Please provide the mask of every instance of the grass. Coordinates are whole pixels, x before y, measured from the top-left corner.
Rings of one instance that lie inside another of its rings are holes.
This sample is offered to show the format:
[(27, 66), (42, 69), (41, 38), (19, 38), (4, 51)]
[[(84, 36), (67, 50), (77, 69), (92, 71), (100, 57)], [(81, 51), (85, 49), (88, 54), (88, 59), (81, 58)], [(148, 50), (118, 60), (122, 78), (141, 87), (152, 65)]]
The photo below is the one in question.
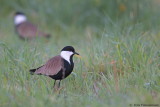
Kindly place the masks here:
[[(55, 106), (56, 107), (83, 107), (108, 107), (125, 107), (136, 104), (159, 104), (160, 96), (160, 30), (159, 32), (160, 27), (159, 18), (160, 18), (158, 1), (141, 0), (137, 1), (115, 0), (97, 0), (93, 1), (89, 0), (73, 1), (75, 0), (65, 1), (57, 0), (53, 1), (49, 0), (45, 2), (41, 0), (33, 0), (26, 2), (18, 0), (12, 1), (6, 0), (2, 2), (0, 7), (3, 8), (0, 12), (5, 16), (0, 18), (0, 68), (0, 106), (3, 107), (45, 107), (43, 106), (51, 107)], [(54, 81), (48, 77), (36, 75), (32, 76), (28, 71), (29, 69), (37, 67), (45, 63), (50, 58), (58, 54), (62, 48), (67, 45), (72, 45), (82, 55), (82, 60), (74, 57), (75, 67), (73, 73), (69, 77), (62, 81), (60, 94), (53, 92), (52, 88)], [(52, 38), (48, 41), (42, 37), (31, 41), (24, 41), (20, 40), (15, 32), (14, 32), (12, 15), (15, 10), (21, 10), (26, 12), (32, 22), (38, 23), (39, 26), (52, 34)]]

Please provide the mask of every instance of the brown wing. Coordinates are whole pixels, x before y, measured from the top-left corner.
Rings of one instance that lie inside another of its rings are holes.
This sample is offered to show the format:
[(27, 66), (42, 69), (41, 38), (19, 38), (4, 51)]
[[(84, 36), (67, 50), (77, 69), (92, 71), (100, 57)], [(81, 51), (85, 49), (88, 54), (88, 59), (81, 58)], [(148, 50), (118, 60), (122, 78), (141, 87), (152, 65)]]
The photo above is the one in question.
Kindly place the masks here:
[(25, 22), (21, 23), (21, 24), (17, 26), (17, 30), (18, 34), (24, 38), (32, 38), (38, 36), (46, 36), (46, 34), (38, 30), (38, 27), (29, 22)]
[(55, 75), (62, 69), (63, 71), (63, 66), (64, 66), (61, 56), (56, 56), (52, 58), (45, 64), (45, 65), (35, 71), (35, 74), (41, 74), (49, 76), (50, 75)]

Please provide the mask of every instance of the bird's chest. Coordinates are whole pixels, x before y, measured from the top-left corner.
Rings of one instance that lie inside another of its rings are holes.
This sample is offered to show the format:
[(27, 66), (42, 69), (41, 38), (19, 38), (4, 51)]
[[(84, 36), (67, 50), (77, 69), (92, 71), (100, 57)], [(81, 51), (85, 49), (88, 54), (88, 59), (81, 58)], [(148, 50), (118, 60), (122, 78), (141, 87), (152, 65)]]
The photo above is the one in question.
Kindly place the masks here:
[(64, 61), (64, 65), (65, 71), (64, 70), (65, 74), (65, 78), (66, 77), (73, 71), (74, 63), (73, 62), (69, 63), (66, 61)]

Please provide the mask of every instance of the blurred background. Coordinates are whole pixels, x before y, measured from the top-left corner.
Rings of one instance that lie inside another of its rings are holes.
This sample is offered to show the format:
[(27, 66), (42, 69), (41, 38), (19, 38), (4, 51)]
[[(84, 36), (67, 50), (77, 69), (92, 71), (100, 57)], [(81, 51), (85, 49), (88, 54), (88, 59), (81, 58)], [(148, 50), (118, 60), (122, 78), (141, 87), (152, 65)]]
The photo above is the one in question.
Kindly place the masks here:
[[(105, 28), (110, 31), (115, 29), (115, 25), (118, 24), (119, 25), (118, 29), (122, 32), (123, 32), (125, 28), (130, 26), (131, 25), (141, 24), (143, 30), (152, 29), (158, 29), (160, 24), (159, 17), (158, 7), (156, 7), (160, 4), (159, 0), (104, 0), (71, 0), (67, 1), (59, 0), (30, 0), (26, 1), (18, 0), (1, 0), (0, 7), (0, 29), (1, 35), (0, 33), (1, 37), (5, 31), (6, 32), (13, 31), (13, 17), (15, 12), (17, 11), (24, 12), (30, 20), (32, 22), (33, 22), (42, 28), (49, 31), (53, 31), (52, 33), (64, 32), (68, 32), (69, 29), (79, 30), (83, 30), (83, 32), (87, 29), (93, 30), (93, 32), (97, 32), (97, 33), (104, 30), (104, 28)], [(145, 26), (143, 26), (143, 23), (145, 23)]]
[[(37, 106), (41, 107), (48, 106), (53, 107), (53, 105), (61, 107), (67, 106), (70, 107), (99, 107), (123, 107), (128, 106), (131, 104), (158, 104), (160, 97), (160, 15), (160, 0), (0, 0), (0, 106), (9, 107), (20, 107), (24, 106), (33, 107)], [(82, 57), (82, 59), (74, 58), (75, 63), (74, 74), (62, 81), (62, 89), (60, 94), (52, 93), (52, 86), (54, 81), (44, 76), (31, 76), (28, 72), (29, 69), (38, 67), (46, 62), (50, 58), (60, 53), (60, 51), (65, 45), (70, 45), (74, 46), (76, 50)], [(28, 18), (28, 20), (36, 25), (42, 30), (52, 35), (51, 39), (39, 38), (29, 41), (22, 41), (15, 32), (15, 27), (13, 19), (16, 11), (24, 12)]]

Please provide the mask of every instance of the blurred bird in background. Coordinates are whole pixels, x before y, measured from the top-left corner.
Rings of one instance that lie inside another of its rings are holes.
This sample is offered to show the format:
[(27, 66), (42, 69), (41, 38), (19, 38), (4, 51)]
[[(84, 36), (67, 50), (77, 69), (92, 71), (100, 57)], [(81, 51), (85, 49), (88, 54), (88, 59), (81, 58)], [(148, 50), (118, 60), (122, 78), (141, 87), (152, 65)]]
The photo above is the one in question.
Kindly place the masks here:
[(39, 30), (38, 28), (39, 27), (35, 25), (28, 21), (27, 18), (24, 13), (20, 12), (16, 12), (14, 18), (14, 23), (16, 31), (21, 39), (29, 39), (29, 40), (34, 38), (37, 37), (44, 37), (49, 38), (50, 36), (50, 34), (45, 33)]

